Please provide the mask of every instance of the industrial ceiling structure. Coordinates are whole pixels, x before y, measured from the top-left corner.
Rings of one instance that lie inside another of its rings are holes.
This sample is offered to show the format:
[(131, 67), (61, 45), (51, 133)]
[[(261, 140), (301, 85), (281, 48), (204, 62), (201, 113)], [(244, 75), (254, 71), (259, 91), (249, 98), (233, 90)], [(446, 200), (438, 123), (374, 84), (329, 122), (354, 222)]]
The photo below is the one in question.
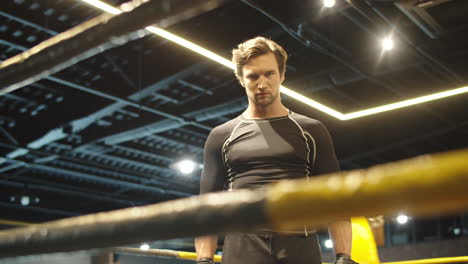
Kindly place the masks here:
[[(0, 96), (0, 202), (1, 218), (16, 221), (37, 222), (171, 200), (197, 194), (203, 159), (203, 148), (207, 135), (212, 128), (239, 115), (247, 105), (243, 89), (235, 79), (232, 70), (169, 40), (153, 34), (103, 52), (15, 91)], [(285, 86), (304, 96), (341, 113), (351, 113), (468, 86), (468, 0), (402, 0), (398, 1), (336, 0), (335, 6), (327, 8), (318, 0), (269, 1), (265, 0), (232, 1), (214, 10), (169, 27), (168, 31), (229, 59), (231, 50), (240, 42), (256, 36), (265, 36), (283, 45), (289, 54)], [(351, 170), (418, 156), (468, 147), (467, 92), (407, 107), (341, 121), (317, 108), (286, 95), (282, 95), (285, 105), (293, 111), (322, 121), (330, 130), (342, 169)], [(6, 60), (60, 33), (105, 12), (80, 0), (3, 0), (0, 9), (0, 60)], [(415, 241), (430, 237), (441, 238), (468, 235), (468, 217), (461, 215), (421, 223), (422, 228), (414, 227), (414, 237), (394, 241)], [(180, 173), (177, 163), (184, 160), (193, 160), (193, 172)], [(384, 38), (393, 39), (393, 49), (383, 50), (381, 43)], [(126, 1), (108, 0), (107, 4), (117, 7)], [(433, 225), (439, 225), (439, 232), (426, 231)], [(399, 228), (393, 228), (397, 237)]]

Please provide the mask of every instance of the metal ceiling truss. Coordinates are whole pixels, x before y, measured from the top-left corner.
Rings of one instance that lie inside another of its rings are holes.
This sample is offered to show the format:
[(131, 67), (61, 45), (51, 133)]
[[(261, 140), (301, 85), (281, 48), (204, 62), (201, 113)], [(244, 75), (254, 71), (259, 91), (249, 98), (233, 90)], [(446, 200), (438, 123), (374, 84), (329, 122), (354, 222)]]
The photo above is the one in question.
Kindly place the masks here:
[[(84, 148), (90, 145), (85, 145), (75, 149), (72, 153), (79, 154), (91, 159), (98, 159), (98, 162), (107, 163), (116, 165), (118, 164), (134, 170), (152, 170), (157, 173), (161, 173), (162, 168), (130, 160), (102, 154), (96, 154), (96, 152), (91, 152), (85, 153)], [(189, 118), (199, 121), (213, 118), (227, 114), (239, 111), (244, 108), (246, 103), (244, 99), (237, 99), (228, 103), (205, 109), (188, 114)], [(112, 111), (120, 108), (121, 105), (114, 104), (98, 112), (87, 117), (82, 120), (75, 122), (75, 129), (79, 130), (84, 128), (91, 123), (103, 116), (107, 115)], [(190, 149), (196, 153), (201, 153), (202, 147), (192, 146), (173, 140), (169, 140), (159, 136), (152, 136), (157, 131), (152, 131), (151, 135), (152, 139), (156, 139), (157, 142), (164, 143), (170, 142), (170, 145), (182, 149)], [(35, 147), (47, 145), (45, 149), (56, 149), (55, 152), (70, 152), (71, 146), (49, 142), (36, 143)], [(163, 126), (158, 122), (157, 127), (160, 132), (181, 127), (180, 122), (175, 122), (176, 126)], [(174, 175), (174, 171), (168, 169), (164, 169), (161, 176), (165, 177)], [(75, 176), (78, 175), (83, 178), (84, 174), (77, 174), (72, 171), (65, 171), (61, 168), (59, 172), (67, 173)], [(123, 185), (124, 190), (138, 189), (138, 186), (132, 185)], [(153, 91), (159, 87), (165, 87), (161, 84), (152, 86)], [(104, 173), (101, 171), (105, 176), (111, 174), (115, 177), (116, 173), (108, 172)], [(135, 134), (132, 130), (130, 140), (135, 140)], [(170, 123), (174, 124), (173, 120), (164, 120), (160, 122)], [(53, 167), (47, 167), (47, 172), (54, 172)], [(122, 149), (122, 146), (116, 146), (117, 149)], [(88, 180), (92, 179), (97, 180), (92, 177), (87, 177)], [(144, 90), (139, 95), (143, 94), (148, 90)], [(63, 161), (54, 161), (63, 164)], [(85, 166), (81, 166), (80, 169), (85, 169)], [(120, 177), (126, 174), (119, 174)], [(149, 131), (144, 129), (146, 133)], [(108, 144), (112, 142), (104, 142)], [(159, 181), (151, 180), (159, 183)], [(148, 184), (148, 179), (145, 183)], [(192, 70), (186, 72), (188, 73), (192, 71)], [(46, 167), (39, 167), (45, 169)], [(103, 182), (98, 180), (101, 184)]]
[[(25, 166), (32, 172), (41, 172), (51, 176), (78, 181), (84, 181), (99, 186), (110, 186), (118, 189), (115, 192), (100, 194), (105, 196), (120, 198), (124, 193), (135, 190), (155, 193), (159, 195), (172, 195), (178, 197), (182, 197), (191, 196), (193, 191), (185, 193), (181, 190), (187, 189), (187, 186), (196, 186), (196, 183), (184, 184), (176, 179), (172, 182), (166, 182), (162, 179), (158, 177), (153, 177), (149, 178), (145, 175), (133, 176), (128, 173), (121, 173), (116, 171), (112, 171), (85, 166), (70, 162), (59, 160), (54, 160), (50, 162), (54, 167), (44, 165), (25, 163), (27, 162), (19, 162), (13, 160), (15, 166), (9, 169), (15, 169), (19, 167)], [(23, 174), (24, 170), (19, 174), (15, 174), (13, 178), (18, 179), (18, 175)], [(115, 177), (113, 178), (103, 178), (102, 175)], [(182, 191), (172, 191), (172, 189), (177, 189)], [(38, 180), (35, 179), (29, 182), (34, 182)], [(127, 182), (129, 180), (134, 182)]]
[[(267, 17), (276, 23), (288, 33), (288, 34), (306, 47), (311, 48), (320, 53), (327, 56), (341, 64), (359, 78), (363, 79), (367, 79), (372, 82), (398, 94), (398, 92), (389, 84), (379, 79), (373, 74), (361, 68), (349, 55), (351, 54), (347, 50), (331, 40), (332, 39), (327, 38), (311, 27), (300, 26), (298, 32), (290, 28), (284, 23), (262, 8), (248, 0), (243, 0), (241, 1)], [(328, 82), (332, 90), (337, 91), (337, 90), (331, 78)], [(336, 50), (342, 51), (336, 55)], [(315, 39), (321, 40), (316, 42)], [(365, 11), (362, 15), (366, 15)], [(353, 79), (351, 76), (347, 78)]]
[[(204, 62), (193, 66), (164, 80), (155, 83), (144, 88), (143, 90), (133, 94), (128, 97), (130, 101), (95, 91), (92, 89), (67, 81), (54, 77), (46, 77), (46, 79), (59, 83), (63, 85), (116, 101), (116, 103), (81, 119), (82, 120), (75, 120), (77, 124), (73, 124), (72, 131), (77, 132), (103, 117), (108, 115), (112, 112), (124, 106), (130, 105), (136, 108), (176, 120), (183, 123), (198, 126), (208, 131), (211, 129), (195, 122), (186, 122), (183, 118), (149, 108), (133, 102), (140, 100), (147, 96), (167, 87), (171, 83), (179, 81), (181, 79), (191, 75), (194, 71), (203, 69), (206, 65)], [(59, 128), (51, 131), (42, 138), (37, 140), (36, 142), (31, 142), (30, 147), (37, 148), (65, 137), (66, 133), (63, 133), (63, 128)], [(14, 48), (18, 49), (22, 51), (27, 50), (27, 48), (13, 43), (6, 42), (2, 44), (7, 44)]]
[(91, 151), (87, 151), (83, 149), (73, 151), (80, 158), (90, 160), (118, 169), (121, 167), (129, 170), (133, 170), (144, 174), (150, 176), (158, 176), (166, 178), (176, 177), (177, 173), (173, 170), (154, 165), (150, 165), (147, 163), (140, 162), (124, 158), (100, 153), (96, 153)]
[[(96, 141), (102, 142), (108, 145), (113, 145), (135, 140), (146, 137), (148, 136), (183, 127), (184, 123), (169, 119), (160, 121), (134, 129), (107, 136)], [(204, 108), (197, 111), (192, 111), (183, 115), (184, 118), (200, 122), (221, 117), (225, 115), (236, 113), (241, 111), (246, 107), (247, 103), (245, 98), (236, 98), (234, 100), (214, 106)]]
[(9, 171), (10, 170), (25, 166), (30, 169), (33, 170), (41, 171), (53, 176), (67, 179), (78, 180), (83, 180), (95, 184), (128, 190), (141, 190), (164, 195), (167, 194), (183, 197), (192, 195), (192, 193), (188, 193), (169, 190), (171, 189), (164, 189), (167, 185), (163, 187), (151, 186), (147, 186), (143, 185), (150, 183), (161, 186), (162, 182), (160, 177), (158, 177), (147, 179), (141, 177), (128, 175), (123, 173), (101, 170), (99, 169), (64, 161), (59, 161), (53, 160), (49, 162), (56, 162), (69, 167), (78, 168), (85, 171), (93, 170), (95, 172), (99, 171), (100, 173), (107, 174), (111, 174), (115, 177), (120, 177), (127, 180), (138, 181), (140, 184), (129, 182), (119, 179), (106, 178), (92, 173), (81, 172), (63, 168), (54, 167), (46, 165), (14, 160), (5, 160), (13, 164), (7, 166)]
[(82, 180), (86, 182), (92, 183), (96, 183), (117, 188), (129, 188), (133, 190), (145, 191), (150, 193), (154, 193), (162, 195), (174, 195), (180, 197), (192, 196), (192, 194), (170, 190), (163, 189), (158, 187), (148, 186), (143, 185), (114, 179), (106, 178), (91, 174), (63, 169), (44, 165), (38, 164), (29, 164), (29, 168), (41, 171), (45, 171), (51, 175), (78, 180)]
[(144, 138), (139, 140), (138, 139), (138, 143), (142, 145), (149, 145), (156, 149), (162, 149), (168, 151), (174, 152), (180, 154), (184, 153), (201, 154), (203, 151), (203, 147), (185, 143), (157, 135), (149, 135)]
[[(61, 168), (76, 169), (88, 173), (95, 174), (102, 177), (102, 176), (111, 177), (144, 185), (150, 184), (153, 186), (160, 188), (179, 189), (181, 192), (186, 191), (186, 196), (190, 195), (196, 191), (189, 188), (198, 184), (195, 182), (191, 182), (190, 178), (188, 179), (182, 179), (179, 177), (168, 178), (166, 175), (162, 176), (161, 172), (156, 175), (149, 175), (146, 173), (138, 172), (134, 170), (130, 170), (125, 168), (119, 168), (106, 166), (101, 163), (91, 161), (77, 160), (71, 160), (74, 162), (59, 160), (61, 161), (55, 161), (55, 160), (50, 163), (60, 166)], [(86, 165), (82, 165), (79, 163), (86, 163)], [(195, 177), (192, 181), (197, 181)], [(126, 190), (130, 190), (129, 186)], [(98, 166), (96, 167), (89, 167), (91, 166)]]
[[(117, 168), (113, 171), (109, 169), (105, 169), (83, 165), (75, 162), (71, 162), (62, 160), (53, 160), (47, 164), (56, 166), (57, 168), (68, 169), (76, 171), (79, 171), (96, 175), (104, 176), (107, 178), (112, 178), (127, 181), (129, 182), (140, 183), (142, 182), (150, 175), (142, 174), (139, 176), (134, 176), (130, 174), (121, 172), (120, 168)], [(162, 182), (158, 182), (158, 187), (165, 188), (171, 185), (166, 182), (160, 181)], [(142, 176), (144, 175), (147, 177)]]
[[(86, 172), (115, 178), (133, 182), (145, 184), (150, 180), (157, 179), (154, 183), (155, 185), (163, 188), (174, 187), (181, 189), (187, 189), (187, 186), (196, 185), (199, 179), (195, 178), (184, 178), (181, 184), (180, 173), (168, 168), (170, 164), (166, 164), (167, 167), (156, 166), (151, 160), (151, 164), (136, 161), (125, 158), (104, 154), (102, 152), (110, 152), (115, 150), (115, 148), (103, 148), (107, 151), (98, 152), (87, 150), (74, 151), (66, 153), (61, 156), (55, 155), (43, 157), (54, 157), (46, 161), (51, 164), (67, 168), (76, 169)], [(162, 156), (152, 154), (124, 147), (118, 147), (127, 153), (131, 152), (140, 155), (144, 155), (153, 157), (156, 156), (160, 160)], [(93, 166), (100, 166), (98, 167), (91, 167)]]
[(174, 161), (173, 160), (165, 156), (140, 150), (119, 145), (112, 145), (111, 148), (118, 154), (124, 154), (128, 156), (131, 156), (146, 160), (149, 162), (154, 163), (162, 163), (166, 165), (170, 165), (170, 163)]
[(105, 193), (94, 193), (89, 190), (81, 189), (75, 186), (66, 185), (48, 181), (43, 181), (29, 177), (14, 176), (14, 179), (2, 180), (0, 178), (0, 184), (6, 186), (20, 188), (25, 188), (27, 185), (27, 189), (33, 192), (36, 191), (42, 191), (60, 194), (68, 196), (73, 196), (88, 200), (101, 201), (107, 202), (115, 204), (120, 204), (120, 206), (133, 206), (144, 205), (145, 203), (138, 201), (125, 200), (120, 197), (112, 197)]
[(2, 160), (1, 165), (5, 165), (4, 166), (0, 168), (0, 173), (4, 173), (9, 171), (12, 170), (22, 167), (26, 164), (25, 163), (21, 161), (10, 160), (8, 159), (2, 158)]
[(0, 127), (0, 134), (4, 137), (11, 143), (16, 145), (20, 144), (18, 142), (3, 126), (8, 127), (14, 127), (16, 123), (16, 120), (9, 118), (1, 116), (0, 117), (0, 125), (3, 125), (1, 126)]
[[(341, 69), (341, 72), (349, 72), (340, 78), (334, 78), (328, 71), (323, 73), (328, 76), (323, 81), (319, 81), (318, 85), (314, 85), (314, 89), (322, 90), (320, 89), (330, 88), (337, 92), (334, 85), (343, 85), (366, 79), (370, 80), (393, 92), (403, 98), (406, 96), (395, 89), (388, 82), (377, 79), (378, 77), (393, 71), (399, 71), (423, 65), (423, 62), (416, 62), (413, 64), (404, 64), (396, 68), (382, 72), (377, 72), (369, 74), (350, 63), (346, 62), (337, 56), (331, 56), (344, 64), (346, 68), (337, 67), (335, 71)], [(374, 4), (370, 7), (366, 7), (369, 1), (365, 1), (367, 4), (362, 4), (360, 0), (346, 0), (354, 10), (371, 22), (383, 28), (387, 28), (395, 30), (402, 37), (406, 44), (414, 49), (421, 59), (422, 59), (429, 65), (436, 68), (441, 67), (438, 71), (443, 73), (450, 80), (456, 80), (455, 83), (460, 84), (462, 79), (431, 55), (419, 48), (394, 25), (385, 17), (383, 13), (378, 11)], [(377, 35), (372, 29), (360, 22), (346, 9), (338, 12), (366, 32), (377, 39)], [(421, 109), (424, 109), (445, 123), (451, 123), (450, 121), (435, 113), (426, 106), (420, 106)], [(373, 13), (376, 9), (377, 14)], [(321, 47), (319, 51), (323, 49)]]
[[(6, 13), (1, 11), (0, 12), (0, 16), (4, 18), (5, 19), (3, 25), (7, 26), (8, 24), (12, 28), (16, 30), (20, 27), (22, 31), (26, 30), (31, 32), (33, 34), (24, 34), (24, 32), (20, 33), (22, 34), (20, 35), (17, 34), (17, 38), (21, 36), (26, 37), (24, 42), (33, 42), (31, 37), (33, 37), (35, 41), (36, 40), (40, 38), (41, 38), (41, 34), (37, 34), (40, 33), (45, 33), (50, 36), (54, 36), (58, 34), (59, 33), (55, 31), (41, 26), (23, 19)], [(17, 23), (21, 25), (20, 26), (16, 26), (9, 24), (13, 21)], [(5, 31), (8, 29), (6, 28), (1, 31)]]
[[(147, 87), (141, 91), (129, 96), (129, 99), (138, 101), (146, 96), (166, 87), (172, 82), (179, 82), (183, 81), (185, 85), (191, 84), (180, 79), (182, 79), (188, 76), (197, 70), (201, 70), (206, 65), (195, 65), (162, 81), (156, 83)], [(115, 106), (115, 104), (84, 118), (84, 120), (76, 120), (75, 124), (72, 123), (72, 131), (79, 131), (88, 125), (115, 110), (121, 107), (122, 105)], [(36, 148), (51, 142), (65, 137), (65, 132), (53, 130), (45, 136), (48, 140), (39, 139), (39, 140), (30, 144), (31, 147)], [(52, 78), (52, 81), (56, 81), (67, 86), (84, 90), (90, 90), (85, 87), (55, 78)], [(192, 88), (198, 90), (204, 93), (211, 93), (207, 90), (198, 86), (192, 84), (187, 86)], [(32, 24), (32, 27), (42, 30), (52, 35), (58, 34), (54, 31), (49, 31), (39, 26)], [(12, 46), (21, 50), (25, 50), (27, 48), (14, 44)], [(17, 22), (26, 22), (25, 25), (29, 25), (30, 23), (17, 18)], [(178, 117), (176, 120), (180, 120)]]
[(450, 81), (456, 86), (462, 85), (465, 80), (434, 56), (430, 54), (417, 45), (404, 33), (402, 29), (389, 20), (382, 10), (376, 4), (371, 1), (355, 0), (346, 0), (353, 8), (361, 14), (365, 14), (364, 16), (371, 22), (384, 28), (388, 28), (388, 33), (392, 32), (397, 36), (400, 41), (404, 43), (409, 47), (411, 47), (416, 54), (429, 65), (435, 68), (436, 72), (440, 72), (446, 77), (446, 81)]
[[(103, 117), (111, 115), (113, 112), (121, 110), (126, 104), (124, 102), (119, 101), (92, 114), (77, 120), (72, 121), (67, 125), (71, 127), (67, 129), (75, 133), (84, 129), (93, 123), (103, 118)], [(141, 91), (130, 96), (131, 99), (138, 100), (143, 98), (147, 95), (155, 92), (166, 87), (169, 83), (178, 81), (181, 78), (188, 76), (193, 73), (195, 69), (200, 69), (206, 65), (196, 65), (178, 74), (167, 79), (149, 86)], [(52, 130), (44, 136), (30, 143), (28, 146), (34, 148), (38, 148), (64, 138), (68, 135), (65, 131), (66, 125)], [(79, 85), (53, 77), (48, 77), (52, 80), (75, 88), (78, 87), (88, 90), (90, 89)], [(130, 162), (132, 167), (137, 168), (142, 166), (148, 168), (145, 164), (138, 163), (138, 167), (134, 161)], [(27, 49), (14, 44), (13, 44), (13, 48)], [(106, 157), (107, 160), (112, 160), (112, 157)], [(165, 170), (166, 173), (172, 170)], [(118, 160), (122, 163), (122, 158)], [(151, 166), (154, 171), (155, 167)], [(179, 121), (179, 118), (175, 119)], [(161, 172), (161, 169), (157, 170)], [(139, 104), (137, 107), (140, 108)], [(79, 151), (80, 148), (76, 149)]]
[(103, 13), (75, 27), (57, 35), (39, 44), (33, 49), (13, 57), (2, 63), (0, 74), (2, 81), (3, 89), (0, 89), (0, 94), (15, 90), (49, 75), (53, 74), (80, 61), (95, 55), (109, 48), (122, 45), (128, 41), (140, 38), (146, 35), (148, 31), (140, 29), (157, 22), (160, 26), (166, 27), (183, 21), (197, 15), (214, 9), (222, 5), (226, 0), (195, 1), (185, 2), (179, 1), (179, 5), (173, 5), (168, 9), (164, 8), (161, 1), (152, 1), (142, 2), (138, 0), (134, 0), (124, 4), (132, 9), (128, 12), (120, 12), (112, 14)]
[[(440, 136), (445, 135), (464, 128), (468, 126), (468, 122), (462, 122), (462, 123), (445, 127), (431, 131), (425, 134), (416, 136), (400, 141), (391, 143), (384, 146), (380, 146), (376, 148), (369, 151), (363, 152), (341, 159), (340, 162), (346, 164), (349, 162), (355, 162), (359, 163), (360, 160), (365, 160), (371, 157), (375, 157), (382, 153), (389, 152), (390, 150), (401, 149), (396, 152), (399, 153), (405, 150), (402, 148), (415, 143), (423, 142), (427, 144), (437, 145), (438, 151), (446, 151), (448, 147), (443, 144), (429, 140), (436, 136)], [(407, 156), (414, 156), (424, 154), (422, 153), (416, 153)], [(381, 160), (378, 161), (382, 162)]]
[(0, 202), (0, 207), (16, 209), (34, 212), (37, 213), (43, 213), (56, 216), (69, 217), (81, 215), (81, 213), (67, 211), (54, 209), (40, 207), (38, 206), (24, 206), (16, 204), (4, 202)]

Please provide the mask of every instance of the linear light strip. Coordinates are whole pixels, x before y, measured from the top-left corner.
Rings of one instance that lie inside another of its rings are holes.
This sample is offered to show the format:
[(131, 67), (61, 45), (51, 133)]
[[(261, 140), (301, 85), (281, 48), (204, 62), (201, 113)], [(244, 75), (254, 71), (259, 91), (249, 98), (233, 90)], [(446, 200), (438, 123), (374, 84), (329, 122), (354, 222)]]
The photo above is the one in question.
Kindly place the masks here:
[[(443, 98), (468, 92), (468, 86), (424, 96), (394, 103), (368, 109), (346, 114), (343, 114), (333, 109), (300, 94), (284, 86), (281, 86), (281, 92), (316, 109), (341, 120), (348, 120), (384, 112), (414, 105)], [(234, 69), (234, 64), (230, 61), (196, 44), (160, 28), (154, 26), (150, 26), (145, 29), (151, 32), (184, 47), (210, 59), (223, 65), (231, 69)], [(120, 14), (122, 11), (99, 0), (79, 0), (111, 14)]]
[(345, 120), (345, 116), (341, 113), (335, 110), (317, 102), (294, 91), (284, 86), (281, 86), (281, 92), (291, 97), (308, 105), (316, 109), (326, 113), (333, 116), (334, 117), (341, 120)]
[(100, 9), (105, 12), (113, 14), (119, 14), (123, 12), (119, 9), (105, 3), (101, 1), (93, 0), (81, 0), (81, 1)]
[(174, 42), (199, 54), (206, 57), (227, 67), (233, 69), (235, 68), (234, 64), (230, 61), (204, 48), (169, 32), (160, 28), (153, 26), (145, 28), (149, 31), (162, 37)]
[(378, 113), (384, 112), (401, 108), (422, 103), (439, 99), (460, 94), (468, 92), (468, 86), (463, 87), (451, 90), (441, 92), (429, 95), (411, 99), (398, 102), (390, 104), (377, 107), (355, 112), (349, 113), (344, 115), (344, 120), (347, 120)]

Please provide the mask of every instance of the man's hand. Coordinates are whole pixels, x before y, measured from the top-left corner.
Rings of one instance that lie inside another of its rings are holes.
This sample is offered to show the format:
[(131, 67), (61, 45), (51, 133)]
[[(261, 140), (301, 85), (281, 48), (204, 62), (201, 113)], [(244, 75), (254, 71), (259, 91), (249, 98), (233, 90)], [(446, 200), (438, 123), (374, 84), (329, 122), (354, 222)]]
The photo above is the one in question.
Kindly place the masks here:
[(214, 263), (213, 259), (207, 258), (202, 258), (198, 260), (197, 260), (196, 264), (214, 264)]
[(359, 264), (351, 259), (349, 255), (342, 253), (338, 253), (340, 254), (336, 254), (336, 258), (334, 264)]

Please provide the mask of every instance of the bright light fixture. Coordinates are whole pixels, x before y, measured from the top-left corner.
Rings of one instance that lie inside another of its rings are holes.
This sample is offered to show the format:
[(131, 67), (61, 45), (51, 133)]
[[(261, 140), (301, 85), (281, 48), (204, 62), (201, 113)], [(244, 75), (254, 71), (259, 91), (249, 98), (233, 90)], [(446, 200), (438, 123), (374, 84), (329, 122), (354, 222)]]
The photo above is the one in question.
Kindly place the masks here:
[(384, 51), (388, 51), (392, 50), (394, 46), (394, 42), (392, 38), (393, 37), (387, 37), (382, 40), (382, 46)]
[(319, 103), (292, 90), (283, 86), (280, 87), (282, 93), (287, 95), (314, 108), (323, 112), (324, 112), (341, 120), (346, 120), (346, 116), (341, 113), (324, 105)]
[(146, 242), (144, 245), (143, 243), (140, 247), (140, 249), (145, 251), (150, 249), (150, 247)]
[(333, 248), (333, 244), (332, 240), (328, 239), (324, 242), (325, 247), (328, 248)]
[(160, 28), (154, 26), (150, 26), (145, 29), (151, 32), (162, 37), (174, 42), (199, 54), (206, 57), (227, 67), (233, 69), (235, 68), (234, 64), (230, 61), (204, 48), (189, 41)]
[(118, 14), (122, 13), (122, 11), (101, 1), (97, 0), (80, 0), (99, 9), (100, 9), (105, 12), (110, 13), (115, 15)]
[(335, 0), (323, 0), (323, 5), (328, 8), (330, 8), (334, 6), (335, 6), (336, 2)]
[(26, 195), (24, 195), (20, 197), (20, 204), (24, 206), (28, 206), (30, 203), (30, 197)]
[(344, 119), (342, 120), (347, 120), (369, 115), (375, 114), (397, 109), (426, 102), (435, 100), (468, 92), (468, 86), (455, 89), (441, 92), (425, 96), (419, 97), (398, 102), (377, 107), (351, 113), (343, 115)]
[(403, 215), (399, 215), (396, 219), (399, 224), (403, 224), (407, 223), (409, 218), (407, 217), (409, 216)]
[(182, 160), (175, 164), (175, 166), (180, 172), (184, 174), (188, 174), (192, 173), (195, 169), (197, 165), (196, 163), (190, 160)]
[[(333, 109), (300, 94), (284, 86), (281, 86), (281, 92), (309, 106), (341, 120), (349, 120), (374, 114), (376, 114), (392, 110), (422, 103), (468, 92), (468, 86), (445, 91), (433, 94), (411, 99), (372, 108), (346, 114), (341, 113)], [(151, 32), (197, 53), (223, 65), (230, 69), (234, 69), (234, 64), (230, 61), (198, 45), (171, 33), (163, 29), (154, 26), (150, 26), (145, 29)], [(98, 0), (79, 0), (84, 2), (100, 9), (108, 13), (115, 14), (120, 14), (122, 11)], [(391, 41), (392, 45), (393, 47), (393, 41)], [(387, 45), (391, 45), (388, 42)]]

